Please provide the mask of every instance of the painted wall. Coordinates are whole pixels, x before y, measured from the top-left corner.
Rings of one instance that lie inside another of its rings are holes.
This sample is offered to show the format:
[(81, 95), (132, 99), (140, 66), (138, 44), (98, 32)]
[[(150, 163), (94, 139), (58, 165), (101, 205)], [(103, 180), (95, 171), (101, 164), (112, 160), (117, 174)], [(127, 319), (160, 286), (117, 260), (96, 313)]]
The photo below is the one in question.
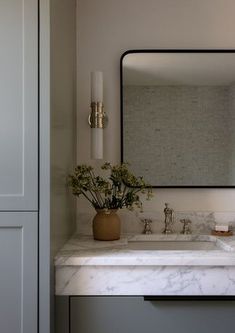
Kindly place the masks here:
[(76, 211), (75, 202), (67, 186), (67, 176), (71, 171), (75, 163), (76, 145), (76, 67), (76, 0), (51, 0), (51, 232), (52, 258), (60, 248), (75, 230), (75, 215)]
[[(77, 162), (93, 163), (96, 167), (99, 163), (90, 160), (89, 154), (90, 134), (87, 118), (89, 112), (90, 96), (90, 71), (96, 69), (104, 71), (104, 97), (105, 109), (109, 116), (109, 124), (105, 132), (106, 139), (105, 154), (105, 160), (118, 163), (120, 159), (120, 92), (119, 61), (122, 53), (128, 49), (159, 48), (235, 48), (234, 34), (235, 26), (234, 16), (235, 4), (233, 0), (144, 0), (101, 0), (97, 1), (91, 0), (77, 0), (77, 47), (78, 60), (77, 67), (78, 89), (78, 117)], [(145, 205), (146, 209), (162, 211), (165, 202), (169, 202), (177, 210), (204, 210), (233, 211), (235, 206), (235, 189), (157, 189), (155, 199)], [(79, 199), (78, 211), (92, 210), (85, 201)]]

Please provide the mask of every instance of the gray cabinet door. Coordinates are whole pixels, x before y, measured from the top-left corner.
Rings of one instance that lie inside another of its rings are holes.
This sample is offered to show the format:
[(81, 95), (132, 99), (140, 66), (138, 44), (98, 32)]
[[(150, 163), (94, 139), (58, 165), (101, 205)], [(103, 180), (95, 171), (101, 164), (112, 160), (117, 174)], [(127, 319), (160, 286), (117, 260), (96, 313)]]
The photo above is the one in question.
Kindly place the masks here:
[(0, 210), (37, 210), (37, 186), (38, 178), (37, 174), (38, 156), (37, 146), (38, 128), (38, 0), (0, 0), (0, 7), (0, 91)]
[(0, 215), (0, 300), (0, 333), (37, 333), (37, 219), (37, 213), (33, 212), (21, 213), (17, 212), (9, 213), (1, 212)]
[[(235, 301), (200, 301), (144, 301), (143, 297), (70, 297), (70, 303), (71, 333), (168, 333), (200, 333), (218, 333), (222, 332), (226, 333), (230, 333), (235, 324), (235, 319), (234, 315), (235, 305)], [(67, 333), (68, 331), (62, 329), (55, 333)]]

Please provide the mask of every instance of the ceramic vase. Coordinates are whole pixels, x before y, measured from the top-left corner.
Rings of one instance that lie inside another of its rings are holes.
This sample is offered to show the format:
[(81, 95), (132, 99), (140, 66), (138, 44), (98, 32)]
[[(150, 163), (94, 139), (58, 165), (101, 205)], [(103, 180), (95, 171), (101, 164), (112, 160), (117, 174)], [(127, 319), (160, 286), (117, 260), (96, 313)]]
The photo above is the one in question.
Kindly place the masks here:
[(106, 241), (118, 240), (120, 237), (121, 224), (119, 216), (117, 214), (117, 210), (113, 209), (108, 210), (106, 209), (97, 209), (96, 211), (97, 213), (94, 218), (93, 221), (93, 235), (95, 240)]

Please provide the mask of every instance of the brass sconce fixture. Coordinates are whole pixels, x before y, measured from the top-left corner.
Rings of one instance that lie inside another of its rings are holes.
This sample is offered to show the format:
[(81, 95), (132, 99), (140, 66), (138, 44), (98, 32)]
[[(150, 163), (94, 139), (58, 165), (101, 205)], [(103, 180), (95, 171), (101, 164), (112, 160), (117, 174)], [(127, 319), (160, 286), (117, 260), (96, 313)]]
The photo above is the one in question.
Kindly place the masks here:
[(103, 130), (107, 124), (107, 117), (104, 111), (103, 96), (103, 73), (98, 71), (91, 73), (91, 112), (89, 116), (89, 123), (91, 130), (91, 159), (103, 159)]

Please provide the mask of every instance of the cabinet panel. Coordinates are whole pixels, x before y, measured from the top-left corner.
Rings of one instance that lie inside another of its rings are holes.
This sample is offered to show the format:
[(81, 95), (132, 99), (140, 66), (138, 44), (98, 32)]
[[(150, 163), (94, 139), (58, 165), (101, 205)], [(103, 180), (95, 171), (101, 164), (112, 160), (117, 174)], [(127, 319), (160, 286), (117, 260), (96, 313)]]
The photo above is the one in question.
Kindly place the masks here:
[(38, 57), (37, 53), (38, 47), (38, 4), (37, 0), (0, 0), (0, 71), (1, 75), (0, 86), (0, 199), (0, 210), (37, 210), (37, 179), (38, 151), (37, 149), (38, 125)]
[(0, 276), (0, 333), (37, 333), (37, 213), (32, 212), (26, 213), (6, 213), (2, 212), (0, 215), (0, 265), (1, 269)]
[[(143, 297), (70, 297), (71, 302), (70, 306), (71, 312), (70, 316), (71, 320), (71, 333), (125, 333), (148, 333), (159, 332), (170, 333), (174, 332), (187, 333), (209, 332), (218, 333), (222, 331), (227, 333), (231, 332), (231, 327), (235, 325), (235, 319), (234, 315), (235, 305), (235, 301), (222, 301), (218, 302), (210, 301), (152, 301), (154, 302), (144, 301)], [(225, 323), (229, 323), (227, 331)], [(66, 333), (66, 331), (61, 331), (61, 333)], [(223, 319), (221, 321), (221, 313)]]

